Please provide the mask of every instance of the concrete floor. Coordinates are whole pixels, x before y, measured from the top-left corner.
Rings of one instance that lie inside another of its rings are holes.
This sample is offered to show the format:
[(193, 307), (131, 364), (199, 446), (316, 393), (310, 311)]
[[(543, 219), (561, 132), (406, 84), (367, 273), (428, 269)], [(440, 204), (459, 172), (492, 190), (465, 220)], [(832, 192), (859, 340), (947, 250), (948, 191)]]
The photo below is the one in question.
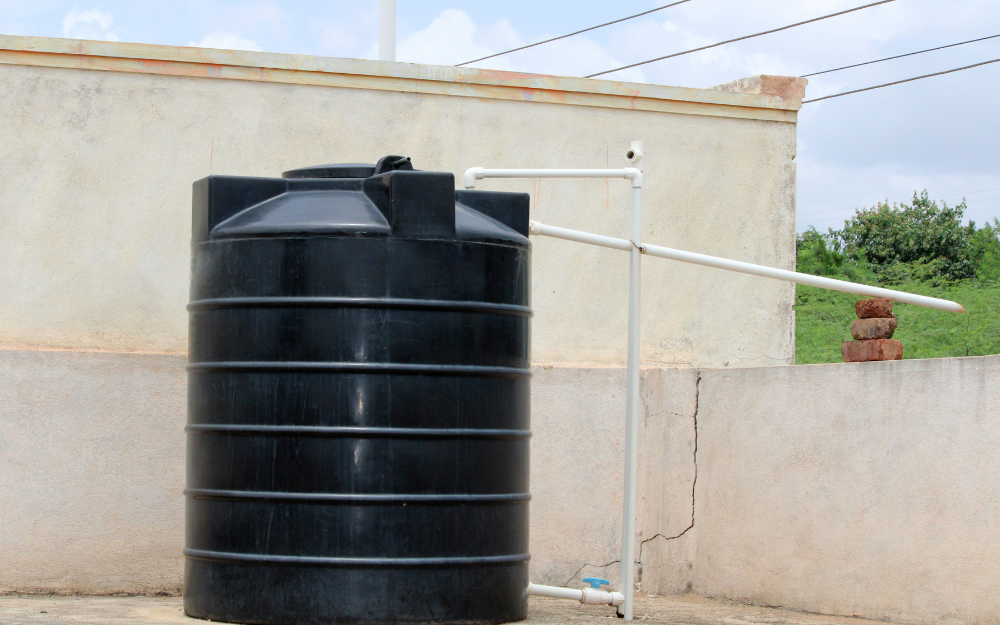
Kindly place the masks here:
[[(0, 625), (196, 625), (206, 622), (185, 617), (180, 597), (71, 597), (24, 595), (0, 596)], [(635, 618), (645, 625), (667, 624), (674, 625), (874, 625), (875, 621), (808, 614), (778, 609), (748, 606), (728, 601), (707, 599), (692, 595), (674, 597), (636, 597)], [(525, 625), (553, 625), (562, 623), (611, 625), (618, 622), (611, 607), (584, 606), (570, 601), (532, 597)]]

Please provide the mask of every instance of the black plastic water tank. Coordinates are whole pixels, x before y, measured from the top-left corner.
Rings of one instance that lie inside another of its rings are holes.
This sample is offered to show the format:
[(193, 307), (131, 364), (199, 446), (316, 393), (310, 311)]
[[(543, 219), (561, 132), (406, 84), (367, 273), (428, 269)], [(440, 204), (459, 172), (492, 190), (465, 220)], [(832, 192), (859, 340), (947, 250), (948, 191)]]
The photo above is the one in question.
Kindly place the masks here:
[(284, 172), (283, 178), (213, 176), (194, 183), (187, 471), (185, 610), (190, 616), (221, 621), (270, 624), (430, 622), (501, 622), (525, 619), (528, 550), (529, 394), (529, 286), (528, 195), (456, 190), (452, 173), (413, 171), (408, 159), (386, 156), (376, 165), (331, 165)]

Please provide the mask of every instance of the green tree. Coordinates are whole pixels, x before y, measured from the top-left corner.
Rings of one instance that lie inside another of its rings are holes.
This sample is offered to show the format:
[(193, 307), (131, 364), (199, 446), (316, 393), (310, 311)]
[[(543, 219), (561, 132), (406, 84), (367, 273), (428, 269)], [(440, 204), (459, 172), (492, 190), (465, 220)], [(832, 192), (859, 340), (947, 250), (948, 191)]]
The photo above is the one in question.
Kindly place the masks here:
[(945, 202), (939, 207), (924, 191), (918, 195), (915, 191), (911, 205), (880, 203), (874, 207), (857, 210), (855, 215), (846, 221), (844, 228), (838, 231), (831, 230), (831, 238), (835, 240), (835, 249), (842, 249), (848, 259), (867, 263), (882, 282), (898, 283), (910, 280), (932, 280), (936, 277), (952, 281), (976, 277), (976, 261), (971, 255), (970, 243), (976, 231), (973, 223), (966, 227), (961, 224), (966, 206), (965, 200), (951, 208)]
[(970, 233), (969, 254), (976, 266), (977, 278), (983, 282), (1000, 282), (1000, 221), (994, 216), (992, 224), (988, 221), (983, 228), (977, 230), (973, 221), (969, 224)]
[(874, 277), (866, 265), (863, 258), (857, 259), (852, 259), (838, 249), (839, 243), (835, 234), (821, 234), (814, 226), (810, 226), (807, 230), (797, 236), (796, 251), (797, 271), (814, 275), (833, 277), (855, 281), (872, 281)]

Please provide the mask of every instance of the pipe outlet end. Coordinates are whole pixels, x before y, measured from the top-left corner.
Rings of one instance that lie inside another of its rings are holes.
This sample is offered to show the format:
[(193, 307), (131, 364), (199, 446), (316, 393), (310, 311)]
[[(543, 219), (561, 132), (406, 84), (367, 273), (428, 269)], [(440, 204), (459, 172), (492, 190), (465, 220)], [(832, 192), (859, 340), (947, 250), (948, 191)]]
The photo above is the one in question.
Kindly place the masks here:
[(632, 141), (629, 148), (625, 153), (626, 160), (639, 170), (642, 171), (643, 167), (642, 163), (644, 154), (644, 141)]

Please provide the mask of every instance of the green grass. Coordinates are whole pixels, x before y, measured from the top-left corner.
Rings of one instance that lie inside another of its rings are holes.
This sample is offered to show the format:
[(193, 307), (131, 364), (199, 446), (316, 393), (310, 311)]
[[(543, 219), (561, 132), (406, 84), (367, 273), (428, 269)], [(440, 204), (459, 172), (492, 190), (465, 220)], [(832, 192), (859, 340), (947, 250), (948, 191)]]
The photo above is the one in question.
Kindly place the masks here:
[[(1000, 285), (994, 282), (986, 285), (968, 280), (949, 287), (933, 287), (925, 283), (907, 283), (889, 288), (956, 301), (965, 307), (967, 314), (957, 314), (904, 304), (896, 303), (893, 310), (900, 323), (893, 337), (903, 342), (905, 359), (987, 355), (1000, 353)], [(855, 317), (854, 302), (861, 298), (855, 295), (796, 285), (796, 364), (841, 362), (841, 342), (852, 339), (849, 329)]]

